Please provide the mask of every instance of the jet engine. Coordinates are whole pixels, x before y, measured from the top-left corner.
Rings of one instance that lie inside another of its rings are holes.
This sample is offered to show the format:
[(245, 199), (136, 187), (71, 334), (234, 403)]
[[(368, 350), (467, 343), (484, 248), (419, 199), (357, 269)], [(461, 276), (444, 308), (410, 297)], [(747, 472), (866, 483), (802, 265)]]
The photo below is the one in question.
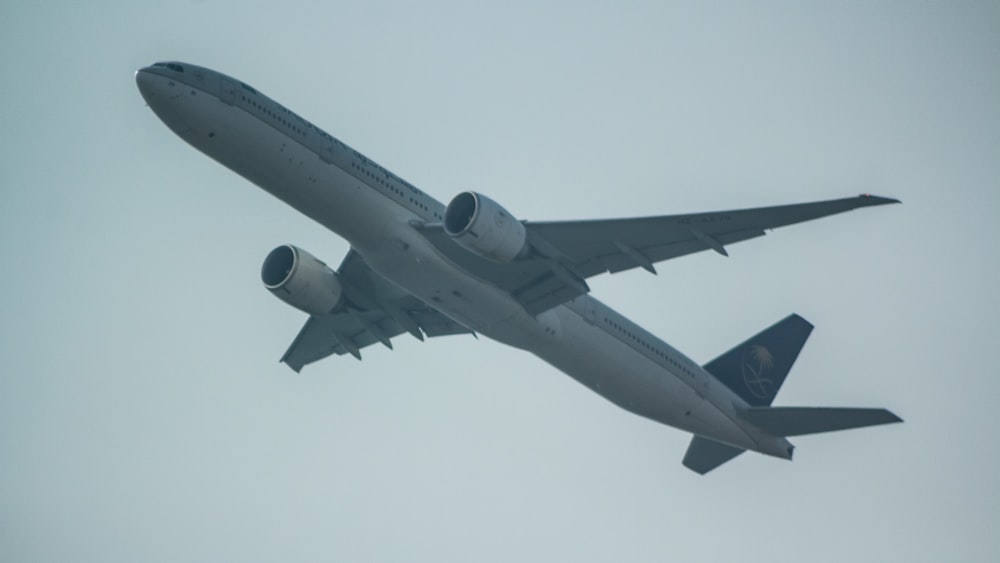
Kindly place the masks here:
[(332, 311), (342, 299), (343, 288), (336, 273), (325, 264), (307, 252), (292, 245), (283, 245), (272, 250), (264, 260), (261, 271), (261, 276), (264, 286), (280, 299), (300, 310), (314, 316), (322, 316)]
[(492, 199), (474, 192), (463, 192), (453, 198), (446, 208), (444, 215), (444, 229), (459, 245), (480, 256), (499, 262), (509, 262), (526, 254), (528, 248), (526, 230), (523, 224)]

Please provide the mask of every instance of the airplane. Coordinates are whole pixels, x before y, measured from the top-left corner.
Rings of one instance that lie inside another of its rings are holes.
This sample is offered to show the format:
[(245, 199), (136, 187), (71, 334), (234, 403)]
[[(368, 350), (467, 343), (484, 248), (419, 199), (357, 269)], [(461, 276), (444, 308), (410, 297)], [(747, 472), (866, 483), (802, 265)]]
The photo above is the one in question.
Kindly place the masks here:
[(479, 334), (533, 354), (625, 410), (693, 434), (682, 465), (703, 475), (748, 450), (791, 460), (794, 447), (788, 437), (903, 421), (887, 409), (771, 406), (813, 327), (799, 315), (790, 315), (702, 366), (590, 295), (587, 278), (637, 268), (656, 274), (656, 262), (706, 250), (728, 257), (727, 246), (764, 235), (765, 231), (859, 208), (900, 202), (868, 194), (826, 201), (725, 211), (633, 218), (546, 222), (519, 221), (495, 200), (471, 190), (458, 194), (446, 206), (246, 83), (210, 69), (182, 62), (159, 62), (135, 72), (138, 90), (156, 116), (185, 142), (347, 240), (351, 247), (336, 270), (302, 249), (287, 243), (270, 251), (261, 268), (262, 283), (273, 295), (310, 316), (280, 360), (295, 371), (333, 354), (360, 357), (362, 348), (379, 343), (392, 350), (392, 338), (407, 333), (418, 339), (457, 334)]

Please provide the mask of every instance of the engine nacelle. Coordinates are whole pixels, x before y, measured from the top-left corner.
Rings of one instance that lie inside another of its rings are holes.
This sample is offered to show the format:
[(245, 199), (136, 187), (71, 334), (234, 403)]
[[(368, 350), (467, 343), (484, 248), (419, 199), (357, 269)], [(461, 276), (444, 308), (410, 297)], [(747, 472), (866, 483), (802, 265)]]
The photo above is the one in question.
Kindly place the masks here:
[(523, 224), (492, 199), (474, 192), (463, 192), (451, 200), (444, 212), (444, 229), (458, 244), (476, 254), (498, 262), (509, 262), (526, 254), (528, 249), (526, 230)]
[(300, 310), (314, 316), (322, 316), (332, 311), (340, 303), (343, 293), (343, 287), (335, 272), (322, 262), (307, 252), (292, 245), (283, 245), (272, 250), (264, 260), (261, 271), (261, 276), (264, 286), (280, 299)]

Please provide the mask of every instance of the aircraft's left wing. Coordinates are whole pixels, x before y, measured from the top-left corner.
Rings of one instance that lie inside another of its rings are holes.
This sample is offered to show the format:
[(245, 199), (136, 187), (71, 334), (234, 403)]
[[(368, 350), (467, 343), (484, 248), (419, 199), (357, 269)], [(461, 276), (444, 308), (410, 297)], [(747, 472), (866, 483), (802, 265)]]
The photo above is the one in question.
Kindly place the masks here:
[(431, 337), (455, 334), (469, 334), (473, 332), (390, 283), (372, 270), (357, 253), (351, 250), (337, 270), (344, 288), (345, 302), (333, 312), (321, 317), (311, 316), (280, 360), (297, 372), (304, 366), (333, 354), (351, 354), (360, 360), (362, 348), (379, 342), (392, 349), (391, 338), (406, 332), (423, 341), (424, 334)]
[(709, 249), (727, 256), (727, 245), (764, 235), (767, 230), (864, 207), (894, 203), (899, 200), (867, 195), (826, 201), (738, 210), (622, 219), (525, 223), (531, 251), (528, 256), (509, 263), (498, 263), (469, 252), (452, 241), (440, 224), (416, 225), (442, 254), (474, 275), (507, 291), (519, 301), (530, 314), (537, 314), (590, 291), (584, 279), (606, 272), (612, 273), (639, 267), (655, 273), (654, 263)]

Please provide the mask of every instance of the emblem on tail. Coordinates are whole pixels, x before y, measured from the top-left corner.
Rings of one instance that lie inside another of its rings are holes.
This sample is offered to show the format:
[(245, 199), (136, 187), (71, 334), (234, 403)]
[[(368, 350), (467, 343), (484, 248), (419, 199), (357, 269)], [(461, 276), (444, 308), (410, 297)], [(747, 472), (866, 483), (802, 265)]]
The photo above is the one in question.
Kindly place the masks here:
[(758, 399), (767, 399), (774, 396), (777, 391), (777, 386), (772, 378), (768, 377), (769, 372), (773, 371), (775, 360), (769, 349), (762, 345), (755, 344), (746, 347), (743, 353), (741, 365), (743, 379), (749, 392)]

